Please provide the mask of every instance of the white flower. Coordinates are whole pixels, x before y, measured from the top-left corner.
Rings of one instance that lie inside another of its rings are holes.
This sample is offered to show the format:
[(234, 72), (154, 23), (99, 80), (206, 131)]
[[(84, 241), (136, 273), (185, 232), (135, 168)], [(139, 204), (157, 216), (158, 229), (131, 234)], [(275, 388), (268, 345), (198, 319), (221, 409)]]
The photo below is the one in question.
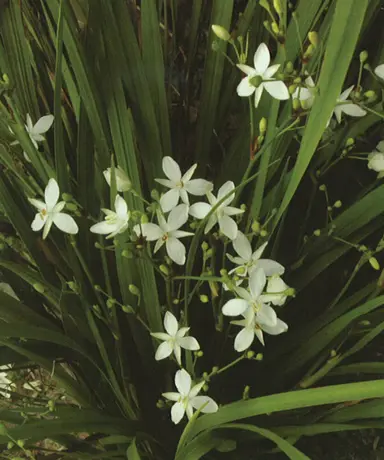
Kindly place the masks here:
[(35, 217), (31, 225), (32, 231), (40, 231), (44, 226), (43, 235), (43, 239), (46, 238), (51, 228), (52, 224), (54, 224), (63, 232), (71, 234), (78, 234), (78, 227), (74, 219), (67, 214), (61, 212), (65, 206), (65, 202), (63, 201), (58, 202), (60, 194), (59, 187), (55, 179), (51, 178), (48, 183), (45, 189), (45, 202), (35, 199), (29, 198), (30, 203), (37, 208), (38, 212)]
[[(228, 206), (233, 200), (235, 196), (235, 192), (234, 192), (220, 204), (210, 216), (205, 227), (205, 234), (209, 232), (217, 222), (219, 223), (220, 231), (229, 238), (233, 240), (236, 238), (238, 231), (237, 223), (229, 216), (240, 214), (245, 211), (234, 207)], [(192, 216), (198, 219), (204, 219), (216, 204), (235, 188), (234, 182), (228, 181), (219, 189), (217, 199), (210, 191), (207, 195), (209, 203), (200, 202), (195, 204), (190, 207), (189, 212)]]
[(116, 195), (114, 206), (116, 212), (108, 209), (101, 209), (105, 215), (105, 220), (94, 225), (90, 228), (90, 232), (98, 234), (108, 234), (107, 239), (112, 238), (118, 234), (124, 232), (128, 228), (128, 224), (130, 216), (128, 209), (127, 203), (125, 201), (120, 195)]
[(374, 73), (380, 78), (384, 80), (384, 64), (382, 64), (378, 66), (374, 69)]
[(259, 320), (263, 323), (272, 326), (276, 325), (276, 314), (272, 307), (264, 303), (268, 301), (268, 295), (264, 295), (262, 294), (267, 281), (266, 276), (262, 268), (256, 268), (249, 277), (249, 291), (237, 286), (236, 291), (240, 298), (231, 299), (224, 304), (222, 310), (223, 314), (227, 316), (237, 316), (245, 312), (248, 307), (252, 307), (257, 315)]
[(377, 178), (381, 178), (384, 177), (384, 141), (382, 141), (377, 144), (376, 149), (376, 150), (378, 150), (373, 152), (368, 155), (368, 168), (375, 171), (379, 173)]
[[(38, 149), (38, 142), (42, 142), (46, 139), (41, 135), (48, 131), (52, 124), (54, 120), (54, 115), (47, 115), (42, 117), (37, 121), (35, 125), (33, 125), (31, 118), (29, 114), (27, 114), (26, 119), (27, 124), (25, 126), (27, 132), (35, 148)], [(31, 161), (25, 152), (24, 151), (24, 155), (27, 161)], [(11, 145), (15, 145), (19, 143), (18, 141), (14, 141)], [(11, 130), (12, 134), (14, 132)]]
[(192, 417), (194, 410), (200, 410), (204, 413), (212, 413), (217, 412), (218, 406), (214, 400), (207, 396), (198, 396), (198, 394), (204, 385), (204, 381), (195, 385), (192, 388), (192, 383), (190, 375), (183, 369), (176, 371), (175, 378), (175, 385), (179, 393), (173, 392), (169, 392), (163, 393), (163, 397), (176, 403), (172, 405), (171, 414), (172, 423), (178, 424), (186, 413), (189, 419)]
[(13, 289), (8, 283), (2, 282), (0, 284), (0, 292), (3, 292), (12, 297), (16, 299), (16, 300), (20, 300), (17, 295)]
[(180, 198), (185, 204), (189, 205), (188, 193), (198, 196), (204, 195), (213, 189), (213, 184), (203, 179), (191, 179), (192, 176), (198, 164), (194, 164), (183, 176), (179, 166), (171, 157), (167, 156), (163, 158), (162, 165), (163, 170), (168, 179), (154, 179), (159, 183), (171, 189), (163, 195), (160, 200), (160, 204), (164, 213), (168, 212), (178, 204)]
[(182, 265), (185, 263), (186, 255), (185, 257), (186, 251), (185, 247), (179, 240), (179, 238), (193, 235), (193, 233), (179, 230), (188, 220), (188, 206), (184, 204), (181, 204), (172, 209), (167, 220), (159, 213), (158, 218), (159, 225), (152, 223), (147, 223), (134, 226), (134, 230), (138, 235), (142, 234), (148, 241), (153, 241), (157, 240), (155, 245), (154, 252), (156, 253), (163, 245), (165, 243), (168, 256), (177, 264)]
[(269, 323), (266, 323), (255, 311), (253, 307), (249, 307), (241, 315), (245, 318), (241, 320), (232, 321), (231, 324), (237, 325), (243, 328), (237, 335), (235, 339), (234, 347), (237, 352), (242, 352), (251, 346), (254, 340), (255, 334), (263, 346), (264, 344), (263, 331), (271, 335), (278, 335), (288, 330), (288, 325), (284, 322), (277, 318), (273, 326)]
[(252, 248), (250, 243), (246, 236), (239, 230), (236, 238), (233, 242), (233, 246), (239, 257), (234, 257), (227, 253), (229, 260), (239, 266), (229, 272), (230, 274), (235, 272), (241, 276), (249, 275), (257, 268), (262, 268), (266, 276), (271, 276), (275, 274), (282, 275), (285, 270), (283, 266), (274, 260), (268, 259), (260, 259), (267, 245), (267, 241), (255, 251), (252, 254)]
[(264, 89), (274, 98), (280, 100), (286, 100), (290, 97), (286, 85), (281, 81), (272, 78), (280, 67), (279, 64), (273, 65), (269, 67), (270, 61), (270, 54), (267, 46), (263, 43), (259, 45), (259, 46), (254, 55), (254, 68), (243, 64), (237, 64), (237, 67), (241, 69), (246, 75), (237, 87), (237, 94), (242, 97), (248, 97), (255, 93), (255, 107), (257, 107)]
[(194, 351), (201, 349), (198, 342), (193, 336), (185, 337), (185, 334), (189, 331), (190, 327), (183, 327), (179, 329), (178, 321), (172, 313), (166, 312), (164, 319), (164, 328), (167, 333), (151, 333), (152, 336), (164, 341), (158, 348), (155, 355), (155, 360), (161, 360), (167, 358), (173, 352), (179, 365), (181, 365), (181, 348)]
[(268, 280), (266, 291), (266, 297), (270, 303), (276, 306), (282, 306), (286, 302), (287, 296), (286, 292), (290, 287), (282, 280), (280, 276), (276, 274), (272, 276)]
[(16, 385), (8, 378), (7, 374), (8, 373), (3, 371), (7, 370), (11, 370), (11, 365), (3, 365), (1, 366), (0, 367), (0, 395), (1, 395), (6, 398), (11, 398), (10, 389)]
[[(116, 167), (115, 167), (116, 189), (119, 192), (123, 192), (128, 191), (132, 188), (132, 184), (130, 180), (123, 169), (118, 166)], [(103, 173), (105, 179), (109, 186), (111, 186), (111, 168), (107, 168)]]
[(355, 117), (361, 117), (368, 113), (357, 105), (347, 100), (354, 87), (353, 85), (346, 90), (341, 94), (337, 100), (337, 104), (333, 112), (339, 124), (341, 121), (342, 113)]
[(303, 108), (303, 109), (307, 110), (311, 108), (313, 104), (316, 94), (316, 89), (315, 84), (311, 76), (308, 76), (305, 80), (305, 87), (299, 86), (295, 91), (292, 96), (293, 99), (299, 99)]

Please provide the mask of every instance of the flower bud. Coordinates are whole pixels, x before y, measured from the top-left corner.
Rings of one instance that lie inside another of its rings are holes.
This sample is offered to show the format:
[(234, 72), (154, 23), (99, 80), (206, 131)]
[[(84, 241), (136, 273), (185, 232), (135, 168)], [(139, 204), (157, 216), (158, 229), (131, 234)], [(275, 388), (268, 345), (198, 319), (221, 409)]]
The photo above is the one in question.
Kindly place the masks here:
[(140, 220), (141, 224), (145, 224), (149, 222), (148, 216), (146, 214), (142, 214)]
[(279, 35), (280, 34), (280, 30), (278, 25), (275, 21), (271, 23), (271, 28), (273, 32), (275, 35)]
[(11, 441), (10, 440), (7, 444), (7, 450), (11, 450), (14, 446), (15, 444)]
[(165, 404), (163, 400), (158, 400), (156, 404), (156, 407), (159, 409), (161, 409), (165, 407)]
[(220, 275), (224, 277), (228, 276), (228, 271), (225, 269), (221, 269), (220, 271)]
[(320, 229), (316, 229), (315, 231), (314, 229), (313, 235), (317, 237), (319, 237), (321, 235), (321, 231)]
[(73, 196), (70, 194), (66, 193), (62, 193), (62, 195), (61, 195), (63, 200), (66, 202), (72, 201), (73, 200)]
[(313, 47), (317, 47), (319, 43), (319, 40), (318, 33), (314, 31), (310, 31), (308, 34), (308, 39)]
[(325, 184), (321, 184), (319, 187), (319, 191), (325, 192), (326, 190), (326, 186)]
[(166, 265), (162, 264), (159, 268), (162, 273), (167, 276), (169, 275), (169, 269)]
[(207, 242), (205, 240), (201, 245), (202, 250), (205, 252), (209, 249), (209, 246)]
[(208, 303), (209, 301), (209, 297), (206, 295), (200, 295), (200, 301), (203, 303)]
[(245, 400), (249, 399), (250, 388), (251, 387), (247, 385), (248, 386), (245, 386), (243, 393), (243, 397), (242, 395), (243, 400)]
[(23, 440), (17, 440), (17, 445), (21, 448), (23, 448), (25, 444), (25, 441)]
[(180, 302), (180, 300), (176, 298), (175, 299), (174, 298), (172, 302), (174, 305), (178, 305)]
[(107, 307), (111, 309), (115, 304), (115, 299), (109, 298), (108, 298), (106, 302)]
[(203, 357), (204, 354), (202, 350), (198, 350), (200, 351), (195, 352), (195, 354), (198, 358)]
[(371, 90), (369, 90), (364, 93), (364, 96), (371, 102), (375, 101), (377, 99), (377, 95), (375, 91)]
[(258, 353), (255, 358), (255, 360), (260, 361), (264, 360), (263, 359), (263, 353)]
[(41, 294), (45, 292), (45, 290), (44, 286), (40, 283), (35, 283), (34, 282), (33, 287), (37, 292), (41, 293)]
[(378, 270), (380, 270), (380, 266), (378, 260), (374, 257), (373, 256), (369, 258), (369, 262), (373, 269)]
[(204, 384), (202, 388), (204, 392), (207, 392), (209, 389), (209, 385), (208, 384)]
[(210, 381), (209, 376), (207, 372), (203, 372), (202, 376), (205, 381), (209, 381), (209, 379)]
[(47, 404), (49, 411), (52, 412), (55, 410), (55, 401), (51, 400), (49, 400)]
[(231, 36), (227, 30), (223, 27), (219, 25), (212, 25), (212, 30), (216, 36), (220, 39), (224, 41), (229, 41), (231, 38)]
[(290, 61), (289, 60), (286, 64), (285, 68), (285, 72), (288, 74), (291, 74), (293, 72), (294, 68), (293, 63)]
[(264, 117), (262, 117), (259, 123), (259, 131), (261, 135), (264, 135), (266, 133), (267, 129), (267, 119)]
[(67, 202), (66, 205), (66, 209), (68, 209), (70, 211), (74, 212), (78, 211), (78, 207), (75, 203)]
[(99, 306), (100, 305), (93, 305), (92, 307), (95, 313), (99, 315), (101, 314), (101, 310)]
[(216, 374), (218, 372), (219, 368), (218, 366), (214, 366), (214, 368), (213, 366), (211, 372), (213, 375)]
[(268, 231), (264, 229), (263, 228), (260, 232), (260, 236), (262, 237), (266, 237), (268, 235)]
[(241, 204), (240, 207), (240, 209), (244, 211), (245, 212), (247, 208), (246, 204)]
[[(130, 180), (123, 169), (118, 166), (114, 168), (114, 169), (116, 184), (116, 190), (119, 192), (123, 192), (128, 191), (132, 188), (132, 184)], [(111, 168), (107, 168), (103, 173), (105, 179), (109, 186), (111, 186)]]
[(239, 267), (235, 269), (235, 272), (236, 274), (241, 276), (246, 274), (246, 268), (244, 267)]
[(214, 52), (218, 52), (220, 50), (220, 46), (219, 41), (215, 39), (216, 40), (213, 40), (211, 44), (211, 48)]
[(310, 44), (307, 48), (304, 54), (304, 59), (309, 59), (314, 53), (315, 49), (314, 45)]
[(127, 249), (126, 249), (122, 251), (121, 255), (126, 258), (128, 259), (132, 259), (134, 255), (133, 252)]
[(253, 232), (258, 234), (260, 230), (260, 223), (258, 221), (254, 221), (251, 226), (251, 228)]
[(128, 305), (124, 305), (121, 307), (123, 312), (130, 314), (134, 314), (135, 312), (132, 306)]
[(360, 52), (359, 56), (360, 60), (360, 63), (363, 64), (367, 61), (368, 57), (368, 52), (366, 50), (362, 50), (364, 51)]
[(159, 192), (155, 189), (154, 188), (151, 192), (151, 198), (156, 201), (159, 201), (160, 197)]
[(273, 5), (276, 12), (280, 17), (283, 13), (284, 12), (282, 0), (273, 0)]
[(333, 205), (333, 207), (337, 208), (341, 208), (342, 204), (341, 200), (337, 200)]
[(133, 284), (130, 284), (129, 286), (129, 290), (131, 293), (132, 294), (138, 297), (140, 296), (140, 291), (138, 287)]
[(295, 84), (293, 84), (288, 87), (289, 94), (293, 95), (291, 94), (295, 93), (296, 89), (297, 89), (297, 85)]
[(292, 106), (294, 111), (299, 111), (301, 109), (301, 105), (299, 100), (297, 99), (293, 99), (292, 102)]
[(255, 352), (251, 350), (249, 350), (248, 352), (247, 350), (246, 357), (248, 359), (253, 359), (255, 355)]

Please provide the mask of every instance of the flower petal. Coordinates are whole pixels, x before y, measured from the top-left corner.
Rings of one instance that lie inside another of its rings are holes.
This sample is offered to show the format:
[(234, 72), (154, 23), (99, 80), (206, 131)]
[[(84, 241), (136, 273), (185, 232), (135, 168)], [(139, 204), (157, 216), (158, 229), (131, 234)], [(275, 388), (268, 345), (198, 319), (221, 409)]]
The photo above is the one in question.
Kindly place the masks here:
[(32, 223), (31, 222), (31, 227), (33, 231), (40, 231), (43, 227), (46, 221), (46, 216), (45, 218), (39, 213), (37, 213)]
[(31, 198), (28, 198), (29, 202), (36, 208), (40, 211), (41, 211), (46, 208), (46, 203), (45, 203), (40, 200), (35, 199)]
[(28, 115), (27, 113), (26, 118), (26, 123), (27, 123), (26, 127), (28, 132), (31, 132), (33, 128), (33, 125), (32, 120), (29, 113)]
[(342, 102), (347, 100), (354, 87), (354, 85), (351, 86), (343, 92), (340, 95), (337, 100), (338, 102)]
[(261, 43), (257, 49), (254, 55), (254, 66), (259, 75), (263, 75), (269, 66), (270, 62), (270, 53), (268, 48), (265, 43)]
[(256, 70), (250, 66), (243, 64), (237, 64), (237, 66), (244, 74), (253, 76), (256, 75)]
[(63, 213), (55, 213), (53, 217), (53, 221), (56, 226), (62, 231), (69, 234), (77, 234), (79, 229), (75, 221), (70, 215)]
[(162, 165), (163, 170), (165, 174), (169, 179), (175, 183), (176, 183), (180, 182), (181, 178), (181, 173), (180, 168), (176, 161), (171, 157), (167, 156), (163, 158)]
[[(234, 189), (235, 187), (234, 183), (231, 181), (226, 181), (220, 188), (218, 192), (217, 199), (219, 201), (220, 201)], [(235, 193), (233, 193), (221, 203), (220, 207), (225, 207), (230, 204), (233, 200), (235, 196)]]
[(45, 202), (47, 206), (48, 210), (51, 210), (56, 204), (59, 198), (59, 193), (60, 195), (58, 184), (55, 179), (51, 178), (48, 183), (45, 189)]
[(262, 329), (267, 333), (271, 335), (278, 335), (287, 331), (288, 330), (288, 326), (286, 323), (279, 319), (277, 319), (275, 326), (262, 325)]
[(357, 105), (352, 103), (353, 104), (344, 104), (340, 106), (342, 111), (346, 114), (350, 116), (359, 117), (365, 116), (367, 113), (367, 112)]
[(263, 335), (263, 331), (258, 327), (256, 327), (255, 330), (255, 334), (260, 342), (264, 347), (265, 344)]
[(240, 231), (238, 231), (236, 239), (234, 239), (232, 243), (234, 249), (237, 253), (244, 261), (248, 261), (251, 259), (252, 255), (252, 250), (251, 245), (247, 237)]
[(124, 199), (120, 195), (116, 195), (114, 205), (116, 213), (119, 217), (119, 218), (123, 219), (123, 220), (127, 218), (128, 208), (127, 204)]
[(272, 82), (266, 82), (263, 84), (267, 92), (274, 98), (278, 100), (288, 100), (290, 97), (289, 92), (285, 84), (281, 81), (274, 81)]
[(209, 203), (199, 202), (194, 204), (189, 208), (189, 214), (194, 217), (198, 219), (202, 219), (206, 217), (207, 214), (211, 211), (212, 207)]
[(144, 224), (134, 226), (134, 230), (138, 235), (142, 234), (148, 241), (153, 241), (162, 238), (163, 234), (163, 232), (161, 228), (157, 225), (152, 223), (146, 223)]
[(50, 127), (51, 127), (54, 120), (54, 116), (52, 115), (48, 115), (41, 117), (33, 127), (31, 131), (35, 134), (42, 134), (48, 131)]
[(384, 140), (380, 141), (377, 145), (376, 148), (379, 152), (384, 153)]
[(259, 260), (265, 249), (268, 243), (269, 242), (264, 242), (252, 255), (252, 259), (254, 262)]
[(264, 72), (263, 77), (265, 79), (269, 79), (273, 77), (276, 73), (278, 70), (280, 66), (280, 64), (276, 64), (271, 66)]
[(184, 188), (180, 188), (179, 191), (180, 197), (184, 204), (188, 205), (189, 207), (189, 199), (187, 191), (185, 187)]
[(249, 286), (253, 300), (257, 300), (258, 298), (261, 294), (265, 286), (266, 282), (266, 276), (262, 268), (256, 268), (252, 273), (249, 280)]
[(164, 213), (166, 213), (170, 211), (177, 206), (179, 200), (180, 194), (178, 189), (176, 188), (172, 188), (164, 194), (160, 199), (160, 204), (162, 209)]
[(242, 299), (231, 299), (224, 304), (222, 309), (222, 313), (227, 316), (237, 316), (245, 312), (248, 307), (248, 303), (246, 300)]
[(52, 218), (48, 217), (45, 222), (42, 238), (43, 238), (43, 241), (47, 237), (52, 226), (53, 222)]
[(257, 108), (259, 104), (262, 94), (263, 94), (264, 86), (262, 83), (256, 90), (255, 93), (255, 99), (254, 104), (255, 108)]
[(160, 249), (165, 243), (165, 240), (161, 238), (157, 240), (154, 248), (154, 253), (157, 253)]
[(186, 173), (182, 176), (181, 181), (184, 183), (190, 181), (190, 180), (194, 173), (197, 167), (197, 163), (196, 163), (187, 170)]
[(155, 181), (166, 187), (171, 188), (173, 188), (175, 184), (171, 181), (167, 179), (160, 179), (156, 178)]
[(175, 230), (170, 233), (170, 236), (175, 238), (179, 238), (183, 237), (192, 236), (195, 234), (191, 232), (188, 232), (179, 230)]
[(217, 222), (217, 216), (216, 214), (212, 214), (208, 219), (207, 223), (205, 227), (204, 232), (206, 234), (214, 227)]
[(194, 396), (196, 397), (190, 399), (190, 404), (197, 410), (201, 409), (202, 414), (203, 413), (213, 413), (218, 411), (218, 406), (216, 402), (211, 398), (207, 396)]
[(280, 275), (284, 274), (285, 270), (284, 266), (273, 260), (269, 259), (260, 259), (257, 264), (257, 267), (262, 268), (264, 272), (267, 277), (275, 275)]
[(276, 325), (277, 321), (277, 316), (273, 308), (265, 304), (262, 304), (262, 307), (257, 311), (256, 316), (256, 322), (263, 326), (266, 325), (270, 327), (272, 327)]
[(175, 385), (181, 396), (187, 396), (189, 393), (191, 389), (191, 378), (187, 371), (183, 369), (176, 371), (175, 378)]
[(102, 221), (90, 227), (90, 231), (93, 233), (105, 235), (113, 232), (117, 230), (118, 226), (117, 223), (113, 223), (106, 221)]
[(178, 230), (181, 227), (187, 222), (188, 218), (188, 206), (185, 204), (181, 204), (173, 208), (168, 217), (168, 221), (167, 223), (170, 231)]
[(155, 359), (158, 361), (166, 358), (170, 356), (173, 350), (173, 348), (170, 342), (165, 341), (161, 343), (157, 349), (155, 355)]
[(189, 336), (187, 337), (182, 337), (178, 339), (178, 344), (183, 348), (189, 350), (195, 351), (200, 349), (200, 346), (198, 342), (194, 337)]
[(196, 196), (200, 196), (204, 195), (213, 189), (213, 184), (210, 182), (203, 179), (195, 179), (188, 181), (184, 186), (188, 193), (189, 193)]
[(174, 424), (178, 424), (182, 419), (183, 418), (185, 413), (185, 409), (183, 404), (179, 402), (177, 402), (172, 406), (171, 411), (171, 417), (172, 421)]
[(179, 265), (183, 265), (185, 264), (186, 256), (185, 257), (186, 251), (185, 246), (178, 239), (173, 237), (169, 237), (166, 241), (166, 247), (168, 256), (177, 264)]
[(250, 347), (254, 340), (255, 333), (253, 327), (245, 327), (237, 334), (235, 340), (234, 345), (234, 349), (239, 352), (243, 352), (245, 350)]
[(159, 332), (155, 333), (151, 333), (151, 337), (152, 336), (160, 340), (165, 341), (169, 341), (167, 340), (171, 339), (170, 335), (167, 334), (163, 332)]
[(334, 113), (338, 123), (341, 123), (342, 111), (342, 106), (338, 105), (340, 106), (336, 106), (334, 110)]
[(175, 343), (174, 346), (174, 355), (178, 364), (181, 366), (181, 349), (179, 344), (177, 343)]
[(222, 215), (224, 216), (218, 218), (220, 230), (222, 233), (230, 239), (233, 240), (235, 239), (237, 235), (238, 229), (236, 222), (230, 217), (226, 215)]
[(238, 95), (241, 97), (248, 97), (252, 95), (254, 93), (256, 88), (249, 82), (249, 78), (247, 76), (243, 78), (242, 79), (238, 85), (236, 90)]
[(226, 215), (230, 216), (234, 215), (238, 215), (244, 213), (244, 210), (230, 206), (226, 206), (223, 210)]
[(384, 64), (382, 64), (378, 66), (374, 69), (374, 73), (380, 78), (384, 80)]
[(164, 319), (164, 327), (166, 331), (169, 335), (173, 337), (177, 335), (178, 329), (178, 322), (176, 318), (171, 312), (167, 311), (165, 314)]
[(180, 398), (180, 394), (176, 392), (164, 392), (166, 393), (162, 393), (162, 396), (167, 399), (173, 401), (178, 401)]

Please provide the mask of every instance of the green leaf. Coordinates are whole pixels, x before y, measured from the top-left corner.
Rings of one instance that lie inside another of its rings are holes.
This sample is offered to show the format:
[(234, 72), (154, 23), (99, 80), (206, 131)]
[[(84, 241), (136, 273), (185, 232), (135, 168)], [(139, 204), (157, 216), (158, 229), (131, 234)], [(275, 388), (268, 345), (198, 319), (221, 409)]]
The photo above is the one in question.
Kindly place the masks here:
[(358, 38), (368, 4), (368, 0), (351, 0), (347, 8), (343, 0), (337, 0), (335, 12), (327, 44), (318, 84), (319, 92), (315, 99), (307, 124), (291, 179), (282, 203), (275, 218), (275, 226), (292, 199), (316, 149), (326, 126), (328, 120), (334, 108), (337, 98), (341, 92), (344, 81)]
[(127, 460), (141, 460), (141, 456), (139, 454), (136, 444), (136, 440), (134, 439), (131, 444), (128, 448), (126, 453), (127, 455)]

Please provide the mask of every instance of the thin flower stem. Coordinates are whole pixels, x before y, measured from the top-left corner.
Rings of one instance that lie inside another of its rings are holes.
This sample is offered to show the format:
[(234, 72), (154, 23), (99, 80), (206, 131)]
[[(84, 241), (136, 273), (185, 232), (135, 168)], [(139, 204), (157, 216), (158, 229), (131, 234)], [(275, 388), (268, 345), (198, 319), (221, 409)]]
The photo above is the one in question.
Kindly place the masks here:
[(109, 273), (107, 261), (105, 251), (103, 250), (101, 250), (101, 257), (104, 274), (107, 290), (109, 296), (112, 297), (113, 293), (112, 292), (112, 287), (110, 278)]
[(250, 122), (250, 159), (254, 158), (253, 157), (254, 151), (253, 147), (254, 141), (254, 115), (252, 99), (254, 99), (250, 96), (251, 97), (248, 97), (249, 106)]
[(338, 304), (338, 303), (343, 296), (347, 291), (349, 287), (359, 271), (366, 261), (366, 256), (363, 254), (355, 266), (353, 271), (345, 284), (339, 293), (336, 297), (331, 304), (329, 308), (331, 309)]
[(224, 372), (234, 366), (238, 363), (244, 359), (245, 359), (245, 355), (241, 355), (241, 356), (215, 372), (211, 372), (208, 376), (209, 378), (213, 376), (213, 375), (217, 375), (223, 372)]
[(359, 104), (360, 107), (369, 112), (377, 116), (382, 119), (384, 119), (384, 114), (378, 112), (373, 109), (372, 109), (368, 107), (363, 104)]

